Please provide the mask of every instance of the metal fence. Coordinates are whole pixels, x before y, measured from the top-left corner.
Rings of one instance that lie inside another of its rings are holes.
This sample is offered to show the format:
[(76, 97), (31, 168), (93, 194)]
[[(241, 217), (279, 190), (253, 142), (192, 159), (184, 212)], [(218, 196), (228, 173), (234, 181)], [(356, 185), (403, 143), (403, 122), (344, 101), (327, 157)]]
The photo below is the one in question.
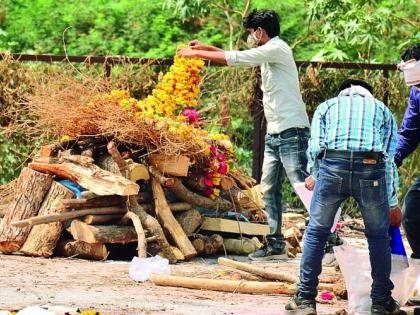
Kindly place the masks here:
[[(106, 78), (111, 78), (112, 69), (114, 65), (129, 64), (170, 65), (174, 62), (172, 58), (138, 58), (119, 56), (112, 56), (108, 57), (102, 56), (75, 56), (53, 55), (8, 54), (4, 54), (0, 53), (0, 61), (8, 57), (21, 62), (29, 61), (36, 62), (48, 62), (46, 63), (59, 62), (82, 63), (89, 65), (94, 64), (99, 64), (103, 65)], [(252, 107), (254, 134), (252, 150), (253, 150), (253, 159), (252, 176), (259, 182), (261, 178), (264, 152), (264, 139), (266, 131), (266, 124), (263, 111), (262, 102), (262, 92), (259, 85), (259, 80), (257, 80), (254, 90), (254, 97)], [(305, 68), (310, 66), (325, 69), (373, 70), (376, 71), (381, 71), (386, 83), (389, 76), (389, 71), (393, 71), (397, 70), (396, 64), (379, 64), (339, 62), (325, 62), (303, 61), (296, 61), (297, 68)], [(388, 84), (384, 85), (385, 92), (383, 99), (384, 103), (388, 104), (389, 95)], [(214, 66), (221, 66), (217, 64), (211, 64)]]

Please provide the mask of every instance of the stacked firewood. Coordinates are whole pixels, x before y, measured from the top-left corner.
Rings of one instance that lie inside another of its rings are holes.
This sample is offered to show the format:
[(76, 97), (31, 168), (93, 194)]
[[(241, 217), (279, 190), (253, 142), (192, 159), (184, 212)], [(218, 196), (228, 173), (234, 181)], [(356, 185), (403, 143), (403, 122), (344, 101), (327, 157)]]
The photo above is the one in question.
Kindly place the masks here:
[[(54, 254), (100, 260), (106, 259), (108, 253), (107, 244), (124, 244), (137, 242), (138, 257), (161, 254), (174, 264), (177, 260), (188, 260), (200, 254), (212, 254), (226, 250), (236, 253), (250, 253), (260, 246), (258, 239), (227, 239), (218, 234), (203, 235), (199, 230), (203, 220), (201, 213), (193, 207), (213, 209), (215, 213), (233, 211), (251, 220), (260, 221), (265, 219), (258, 202), (252, 200), (252, 189), (249, 194), (242, 189), (252, 187), (255, 183), (251, 178), (239, 172), (222, 178), (220, 186), (222, 190), (221, 196), (211, 199), (203, 195), (203, 176), (191, 170), (189, 159), (183, 156), (168, 156), (157, 154), (144, 154), (144, 150), (136, 149), (122, 143), (117, 144), (104, 138), (84, 137), (70, 141), (42, 147), (39, 154), (22, 171), (13, 188), (13, 199), (8, 196), (7, 205), (3, 206), (4, 216), (0, 225), (0, 252), (7, 254), (18, 252), (31, 256), (50, 257)], [(73, 188), (60, 181), (62, 178), (83, 188), (77, 199)], [(175, 197), (178, 202), (167, 202)]]

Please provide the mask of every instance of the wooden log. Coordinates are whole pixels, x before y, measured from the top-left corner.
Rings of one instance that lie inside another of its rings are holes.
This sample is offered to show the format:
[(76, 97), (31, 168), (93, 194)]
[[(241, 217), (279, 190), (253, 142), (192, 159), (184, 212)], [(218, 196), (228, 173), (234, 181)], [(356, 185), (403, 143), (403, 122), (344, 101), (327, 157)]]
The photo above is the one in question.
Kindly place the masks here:
[(166, 186), (170, 191), (174, 193), (176, 197), (195, 206), (202, 207), (208, 209), (217, 209), (223, 211), (233, 210), (232, 203), (220, 197), (214, 200), (200, 195), (193, 192), (189, 190), (182, 184), (181, 180), (177, 178), (173, 178), (175, 183), (171, 186)]
[(168, 259), (171, 264), (176, 263), (177, 260), (166, 238), (160, 225), (157, 220), (146, 212), (138, 203), (135, 196), (129, 196), (128, 200), (127, 205), (132, 212), (133, 212), (139, 217), (142, 224), (152, 235), (156, 237), (156, 242), (161, 249), (161, 252), (164, 257)]
[(19, 250), (24, 243), (32, 227), (16, 227), (10, 224), (14, 221), (28, 218), (37, 214), (44, 199), (52, 183), (52, 176), (40, 173), (25, 167), (20, 174), (17, 184), (16, 194), (5, 216), (0, 225), (0, 252), (8, 254)]
[(121, 195), (125, 196), (130, 195), (136, 195), (139, 190), (139, 186), (125, 178), (113, 174), (100, 168), (95, 165), (84, 166), (79, 164), (64, 162), (66, 163), (58, 164), (30, 163), (29, 167), (34, 170), (45, 173), (56, 175), (63, 178), (69, 179), (77, 183), (81, 186), (93, 192), (98, 195)]
[(174, 254), (178, 261), (182, 261), (186, 259), (185, 258), (183, 254), (177, 247), (171, 246), (171, 248)]
[(151, 175), (155, 178), (165, 187), (170, 187), (174, 185), (175, 178), (165, 177), (161, 172), (160, 173), (158, 169), (151, 165), (150, 166), (149, 164), (148, 169)]
[(122, 196), (114, 195), (110, 195), (108, 196), (100, 196), (90, 199), (61, 199), (60, 201), (63, 206), (67, 209), (78, 209), (95, 208), (115, 206), (123, 206), (125, 202), (124, 198)]
[(77, 164), (88, 167), (92, 165), (94, 163), (94, 159), (92, 157), (80, 155), (66, 155), (68, 154), (60, 156), (59, 157), (59, 163), (67, 162), (71, 162)]
[(137, 180), (142, 180), (146, 181), (150, 180), (150, 177), (149, 172), (146, 166), (145, 165), (133, 162), (129, 164), (129, 169), (128, 171), (129, 175), (129, 179), (134, 182), (139, 181)]
[(200, 234), (194, 234), (190, 236), (190, 239), (192, 244), (196, 250), (198, 254), (200, 254), (204, 253), (205, 243), (208, 237)]
[(189, 158), (185, 156), (175, 155), (154, 154), (150, 154), (147, 158), (150, 165), (151, 165), (158, 169), (160, 173), (173, 176), (180, 177), (187, 177), (188, 173), (190, 162)]
[(121, 175), (121, 173), (117, 164), (114, 160), (112, 156), (109, 154), (106, 154), (102, 155), (97, 159), (96, 164), (97, 165), (102, 169), (110, 172), (117, 175)]
[(222, 176), (220, 182), (220, 186), (221, 190), (226, 191), (232, 189), (235, 185), (235, 181), (230, 177), (226, 176)]
[(107, 249), (104, 244), (96, 243), (89, 244), (81, 241), (77, 241), (68, 239), (60, 239), (58, 243), (55, 251), (55, 255), (67, 257), (72, 257), (93, 260), (105, 260), (109, 254)]
[(296, 293), (296, 285), (292, 284), (287, 284), (279, 282), (267, 282), (249, 281), (221, 280), (198, 278), (185, 277), (151, 274), (150, 279), (155, 285), (166, 286), (179, 287), (202, 290), (208, 290), (238, 293), (261, 294), (281, 294), (292, 295)]
[(225, 237), (224, 242), (224, 246), (227, 253), (235, 254), (240, 255), (247, 255), (254, 252), (257, 248), (256, 244), (250, 239), (245, 238), (237, 239), (226, 239)]
[(225, 219), (219, 218), (214, 218), (204, 217), (202, 227), (201, 225), (201, 230), (217, 232), (234, 233), (238, 234), (255, 235), (259, 235), (264, 236), (269, 234), (269, 229), (268, 225), (239, 221)]
[(6, 214), (8, 210), (8, 209), (10, 206), (9, 202), (8, 204), (1, 204), (0, 207), (0, 218), (3, 218)]
[[(168, 204), (171, 211), (176, 213), (178, 212), (182, 212), (187, 211), (193, 209), (192, 205), (188, 203), (184, 202), (178, 202), (174, 203), (170, 203)], [(148, 212), (152, 211), (154, 208), (155, 207), (151, 204), (141, 203), (141, 206)]]
[(55, 144), (50, 144), (52, 145), (47, 145), (41, 146), (39, 154), (40, 157), (56, 157), (58, 153), (58, 146)]
[(113, 214), (115, 215), (110, 214), (112, 215), (88, 215), (81, 218), (82, 221), (87, 224), (92, 225), (99, 225), (108, 223), (113, 222), (118, 222), (123, 216), (124, 215)]
[(140, 220), (139, 218), (135, 213), (131, 211), (127, 211), (127, 212), (122, 219), (122, 222), (126, 224), (129, 220), (131, 220), (135, 228), (137, 235), (138, 245), (137, 249), (138, 253), (138, 257), (142, 258), (146, 258), (147, 257), (146, 246), (146, 238), (145, 233)]
[(184, 232), (182, 228), (173, 215), (167, 203), (165, 195), (162, 186), (156, 178), (152, 177), (151, 181), (155, 204), (155, 210), (156, 214), (164, 229), (170, 234), (177, 246), (181, 251), (184, 255), (185, 259), (188, 260), (196, 256), (197, 253), (188, 238)]
[(71, 234), (75, 240), (84, 242), (89, 243), (121, 243), (123, 244), (132, 242), (136, 242), (138, 238), (135, 228), (130, 226), (110, 225), (98, 225), (94, 226), (90, 225), (78, 220), (73, 220), (68, 230)]
[(205, 243), (204, 246), (204, 253), (208, 255), (212, 255), (222, 250), (223, 248), (223, 239), (220, 235), (216, 234), (214, 234), (207, 238)]
[[(202, 217), (199, 211), (195, 209), (191, 209), (191, 210), (184, 211), (176, 214), (175, 215), (176, 220), (178, 221), (187, 236), (188, 236), (195, 232), (200, 226), (202, 222)], [(170, 205), (169, 206), (171, 209)]]
[[(49, 257), (53, 255), (54, 249), (59, 239), (63, 229), (63, 224), (60, 222), (55, 222), (53, 223), (45, 224), (34, 226), (31, 230), (26, 241), (20, 251), (26, 255), (41, 257)], [(57, 182), (53, 182), (49, 191), (46, 196), (40, 208), (38, 215), (43, 215), (56, 214), (65, 211), (65, 209), (56, 206), (59, 198), (69, 198), (73, 196), (73, 192)]]
[(235, 180), (237, 184), (240, 189), (248, 189), (254, 186), (256, 183), (255, 179), (237, 170), (236, 172), (230, 172), (229, 175), (231, 177)]
[(239, 280), (256, 281), (266, 281), (266, 279), (247, 273), (238, 271), (234, 272), (230, 275), (231, 280)]
[(298, 279), (297, 277), (293, 276), (288, 273), (276, 272), (268, 271), (262, 268), (254, 266), (250, 264), (238, 262), (227, 258), (220, 257), (217, 262), (221, 265), (229, 267), (254, 274), (266, 279), (272, 280), (283, 281), (291, 283), (297, 283)]
[(284, 231), (283, 235), (285, 240), (294, 248), (300, 248), (300, 244), (299, 241), (302, 240), (303, 235), (302, 234), (299, 229), (295, 227), (292, 227)]
[(103, 214), (123, 214), (127, 212), (127, 209), (122, 207), (106, 207), (102, 208), (97, 208), (78, 210), (67, 212), (62, 213), (39, 216), (32, 217), (28, 219), (17, 221), (11, 223), (12, 226), (21, 227), (43, 224), (54, 222), (62, 222), (92, 214), (92, 215)]

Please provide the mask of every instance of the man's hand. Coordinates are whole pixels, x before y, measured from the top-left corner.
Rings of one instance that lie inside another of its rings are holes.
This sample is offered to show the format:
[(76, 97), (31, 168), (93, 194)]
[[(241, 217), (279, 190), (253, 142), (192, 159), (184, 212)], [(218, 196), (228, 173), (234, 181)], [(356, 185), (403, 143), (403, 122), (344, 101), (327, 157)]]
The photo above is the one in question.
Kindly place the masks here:
[(400, 226), (401, 224), (402, 219), (402, 215), (400, 207), (396, 206), (398, 207), (395, 207), (391, 208), (390, 213), (390, 225), (393, 226)]
[(312, 191), (314, 189), (315, 185), (315, 180), (313, 176), (311, 175), (312, 176), (308, 176), (305, 180), (305, 186), (308, 190)]
[(193, 40), (189, 42), (188, 47), (191, 49), (205, 50), (206, 45), (205, 45), (201, 42), (198, 40)]
[(178, 56), (186, 58), (192, 58), (196, 57), (196, 54), (192, 49), (188, 48), (179, 48), (177, 51)]

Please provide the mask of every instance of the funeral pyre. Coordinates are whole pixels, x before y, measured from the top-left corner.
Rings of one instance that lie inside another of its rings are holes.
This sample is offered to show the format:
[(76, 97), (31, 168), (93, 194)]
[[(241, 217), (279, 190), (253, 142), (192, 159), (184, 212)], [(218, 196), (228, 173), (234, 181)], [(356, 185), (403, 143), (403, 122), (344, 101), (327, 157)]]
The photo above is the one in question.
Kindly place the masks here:
[[(255, 186), (255, 181), (239, 168), (235, 160), (234, 149), (228, 135), (209, 132), (208, 123), (198, 105), (204, 62), (198, 59), (186, 59), (175, 56), (173, 66), (162, 76), (150, 95), (140, 100), (132, 97), (129, 90), (112, 89), (88, 80), (71, 80), (59, 75), (43, 84), (39, 84), (35, 94), (29, 97), (27, 114), (36, 118), (35, 123), (21, 122), (28, 133), (35, 131), (43, 137), (58, 139), (55, 143), (44, 145), (16, 180), (7, 186), (13, 188), (8, 201), (3, 207), (4, 215), (0, 227), (0, 253), (20, 252), (27, 255), (49, 257), (55, 254), (92, 259), (107, 259), (109, 244), (137, 243), (138, 257), (160, 254), (172, 263), (202, 254), (214, 254), (220, 251), (245, 254), (255, 251), (262, 244), (254, 237), (268, 234), (268, 225), (262, 224), (266, 219), (262, 209), (261, 194)], [(300, 235), (292, 233), (291, 237), (296, 240), (295, 252), (299, 250)]]

